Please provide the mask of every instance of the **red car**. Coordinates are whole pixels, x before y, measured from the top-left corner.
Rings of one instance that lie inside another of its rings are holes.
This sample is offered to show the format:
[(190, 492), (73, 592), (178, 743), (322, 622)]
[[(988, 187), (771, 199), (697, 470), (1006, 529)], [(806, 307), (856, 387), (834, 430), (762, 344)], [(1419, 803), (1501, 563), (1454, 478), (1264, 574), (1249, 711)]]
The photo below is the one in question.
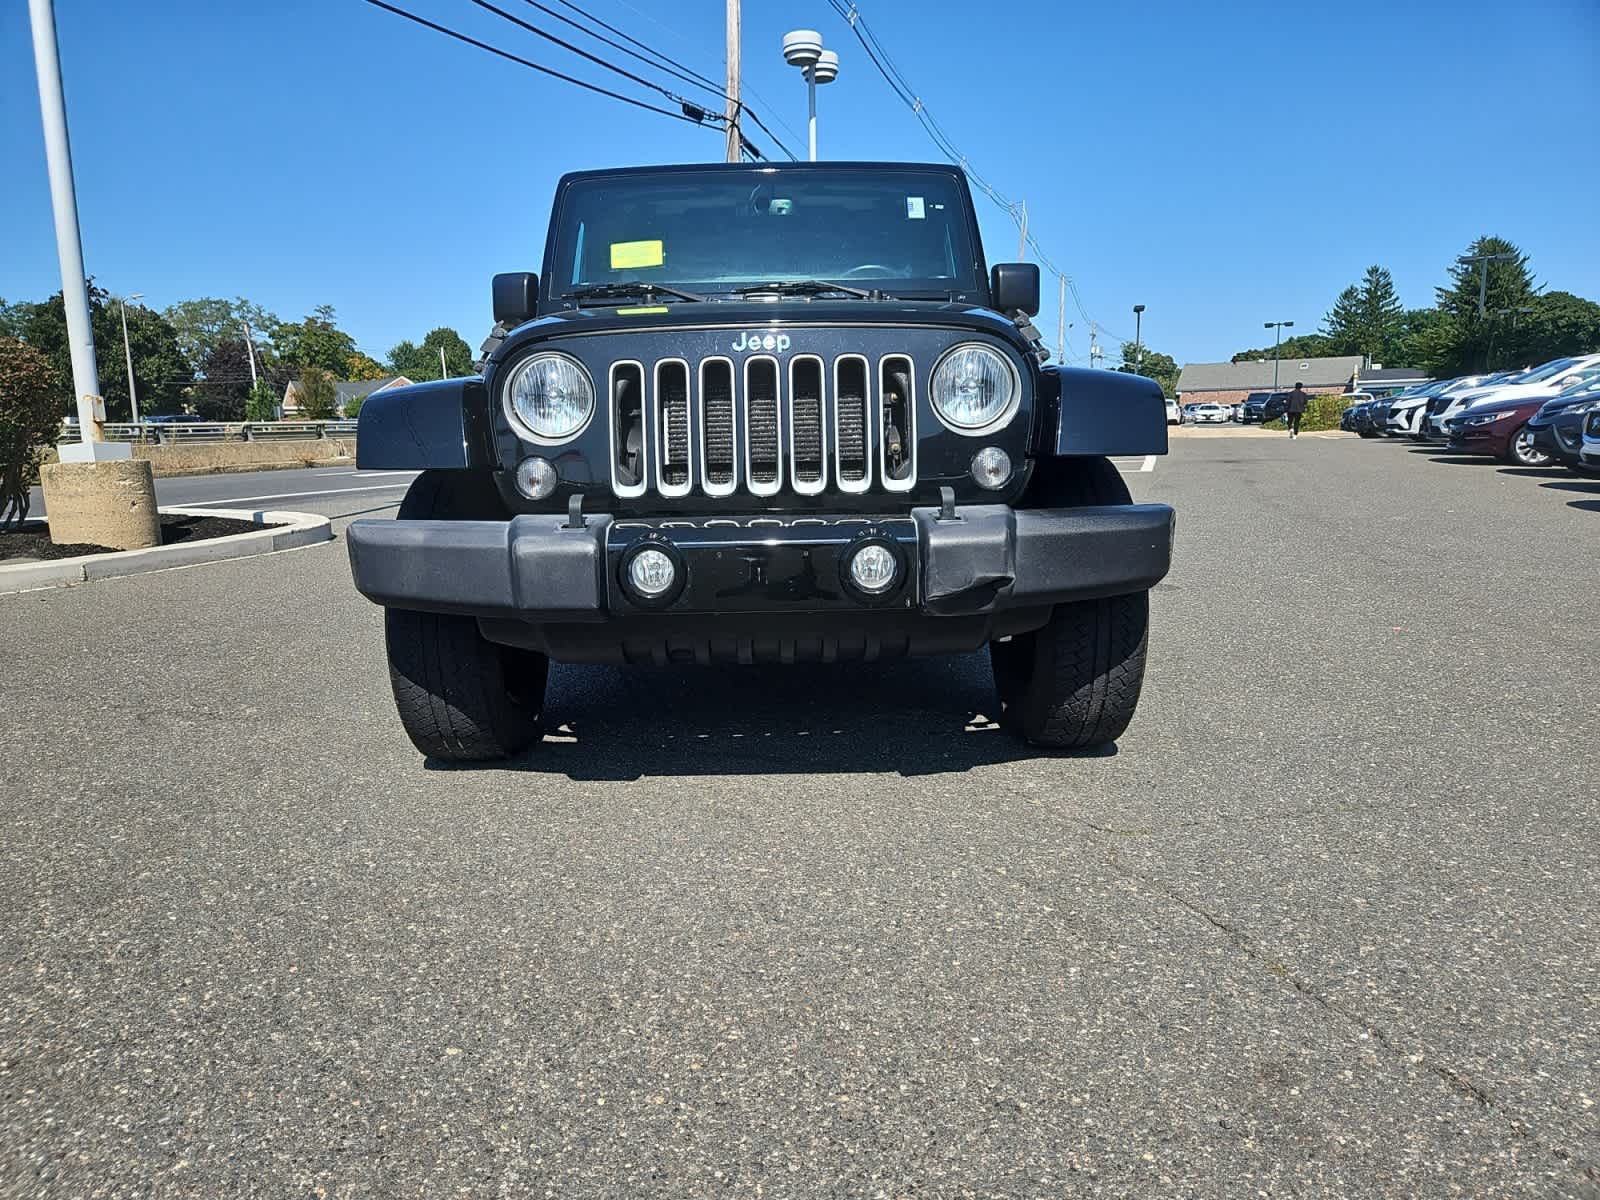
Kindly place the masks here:
[(1447, 450), (1457, 453), (1490, 455), (1515, 465), (1537, 467), (1549, 465), (1552, 457), (1535, 445), (1533, 432), (1526, 429), (1527, 421), (1538, 412), (1547, 397), (1509, 399), (1466, 409), (1445, 421), (1444, 430), (1448, 438)]

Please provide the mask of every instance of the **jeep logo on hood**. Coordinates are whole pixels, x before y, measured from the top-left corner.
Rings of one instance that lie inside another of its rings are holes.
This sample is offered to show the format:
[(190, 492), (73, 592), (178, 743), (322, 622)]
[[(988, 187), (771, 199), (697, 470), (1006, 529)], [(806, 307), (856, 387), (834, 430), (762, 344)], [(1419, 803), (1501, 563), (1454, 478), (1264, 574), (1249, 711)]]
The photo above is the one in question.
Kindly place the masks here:
[(741, 332), (739, 339), (732, 344), (733, 351), (743, 353), (752, 353), (758, 351), (770, 351), (785, 352), (790, 348), (791, 340), (788, 334), (761, 333), (753, 330)]

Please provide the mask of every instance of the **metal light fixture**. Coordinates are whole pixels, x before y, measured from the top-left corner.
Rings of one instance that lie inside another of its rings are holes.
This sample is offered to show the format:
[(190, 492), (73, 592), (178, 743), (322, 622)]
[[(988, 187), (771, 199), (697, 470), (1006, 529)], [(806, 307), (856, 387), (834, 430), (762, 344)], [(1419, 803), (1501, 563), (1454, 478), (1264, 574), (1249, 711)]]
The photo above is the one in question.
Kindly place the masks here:
[(836, 52), (823, 50), (820, 32), (805, 29), (788, 32), (783, 38), (783, 53), (787, 63), (800, 69), (808, 84), (809, 144), (809, 160), (815, 162), (817, 158), (816, 115), (816, 85), (832, 82), (838, 76), (839, 60)]

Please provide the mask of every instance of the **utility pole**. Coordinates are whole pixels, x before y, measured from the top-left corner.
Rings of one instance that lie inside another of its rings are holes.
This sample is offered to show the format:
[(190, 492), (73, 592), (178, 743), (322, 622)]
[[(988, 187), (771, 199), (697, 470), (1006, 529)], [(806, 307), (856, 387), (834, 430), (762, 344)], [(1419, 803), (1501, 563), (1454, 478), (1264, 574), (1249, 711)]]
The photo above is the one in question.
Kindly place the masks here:
[(1027, 211), (1025, 201), (1019, 201), (1018, 206), (1020, 211), (1019, 224), (1019, 248), (1017, 261), (1021, 262), (1026, 260), (1027, 222)]
[(63, 447), (62, 460), (95, 461), (102, 458), (131, 456), (131, 448), (117, 444), (115, 449), (103, 450), (104, 403), (100, 394), (81, 241), (52, 0), (28, 0), (66, 320), (74, 391), (76, 398), (81, 443), (78, 448)]
[(446, 361), (445, 349), (442, 343), (439, 347), (439, 353), (441, 365), (441, 379), (449, 379), (450, 377)]
[(243, 325), (247, 347), (247, 355), (249, 362), (253, 391), (258, 382), (256, 362), (254, 351), (252, 328), (246, 320)]
[(1098, 367), (1098, 360), (1102, 357), (1097, 338), (1097, 322), (1091, 320), (1091, 329), (1089, 347), (1089, 356), (1090, 368)]
[(131, 421), (136, 424), (140, 421), (134, 373), (126, 317), (126, 304), (128, 300), (142, 299), (142, 293), (119, 298), (119, 309), (125, 353), (125, 358), (130, 399)]
[(1059, 296), (1058, 305), (1058, 362), (1064, 365), (1066, 361), (1065, 348), (1065, 330), (1066, 326), (1065, 317), (1066, 281), (1064, 274), (1058, 273)]
[(736, 163), (742, 161), (742, 138), (740, 125), (741, 109), (740, 92), (741, 68), (741, 0), (726, 0), (726, 86), (727, 104), (725, 109), (726, 141), (726, 162)]

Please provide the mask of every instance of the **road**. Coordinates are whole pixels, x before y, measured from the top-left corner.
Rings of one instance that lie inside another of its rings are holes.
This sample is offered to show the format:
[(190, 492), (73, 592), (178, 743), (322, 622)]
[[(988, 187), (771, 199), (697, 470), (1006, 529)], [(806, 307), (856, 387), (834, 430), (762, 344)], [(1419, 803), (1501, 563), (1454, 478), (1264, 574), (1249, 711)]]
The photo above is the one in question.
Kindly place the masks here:
[[(225, 473), (156, 479), (157, 504), (174, 506), (269, 507), (292, 510), (321, 501), (336, 501), (346, 493), (368, 493), (376, 500), (383, 491), (402, 496), (415, 471), (359, 471), (349, 467), (322, 468)], [(42, 492), (36, 487), (32, 490), (30, 516), (45, 514)]]
[[(1182, 439), (1153, 472), (1128, 475), (1137, 497), (1179, 506), (1178, 561), (1154, 596), (1151, 672), (1140, 714), (1114, 755), (1078, 759), (1028, 751), (997, 730), (984, 658), (809, 669), (553, 670), (546, 744), (501, 769), (437, 770), (411, 752), (387, 696), (379, 612), (351, 592), (341, 540), (313, 549), (0, 599), (0, 697), (7, 713), (0, 811), (0, 1196), (436, 1196), (1596, 1196), (1600, 1182), (1600, 917), (1593, 630), (1600, 483), (1349, 440)], [(292, 503), (343, 518), (393, 505), (397, 492), (307, 496)]]

